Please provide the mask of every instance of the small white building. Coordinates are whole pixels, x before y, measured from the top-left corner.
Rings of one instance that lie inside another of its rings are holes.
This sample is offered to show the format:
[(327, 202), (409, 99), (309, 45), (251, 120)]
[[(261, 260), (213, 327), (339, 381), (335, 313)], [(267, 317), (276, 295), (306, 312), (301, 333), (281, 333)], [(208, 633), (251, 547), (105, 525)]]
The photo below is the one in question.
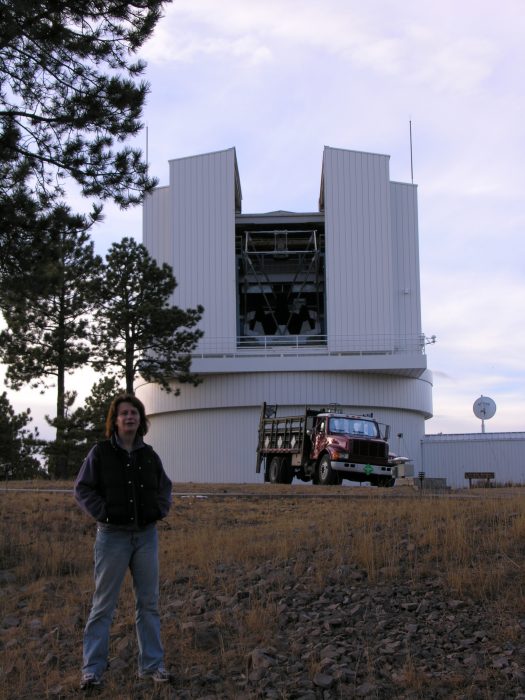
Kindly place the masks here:
[(297, 414), (307, 405), (320, 406), (337, 403), (357, 413), (372, 412), (377, 420), (392, 425), (392, 448), (411, 458), (416, 471), (421, 468), (421, 446), (425, 420), (432, 416), (432, 378), (427, 366), (421, 322), (416, 185), (390, 181), (389, 156), (325, 147), (323, 157), (318, 211), (306, 212), (242, 213), (242, 196), (235, 149), (175, 159), (169, 162), (169, 185), (157, 188), (144, 203), (143, 239), (154, 259), (171, 264), (178, 284), (172, 301), (182, 309), (203, 304), (205, 311), (200, 326), (204, 332), (191, 366), (204, 380), (198, 387), (182, 385), (180, 397), (167, 394), (154, 385), (144, 386), (137, 392), (146, 405), (151, 424), (150, 434), (172, 480), (180, 482), (251, 482), (263, 480), (255, 471), (257, 431), (261, 402), (280, 405)]
[(494, 478), (491, 483), (500, 485), (511, 484), (525, 484), (525, 432), (481, 433), (463, 434), (442, 434), (426, 435), (422, 440), (422, 469), (428, 477), (446, 479), (447, 485), (453, 488), (469, 487), (469, 479), (465, 477), (465, 473), (494, 473)]

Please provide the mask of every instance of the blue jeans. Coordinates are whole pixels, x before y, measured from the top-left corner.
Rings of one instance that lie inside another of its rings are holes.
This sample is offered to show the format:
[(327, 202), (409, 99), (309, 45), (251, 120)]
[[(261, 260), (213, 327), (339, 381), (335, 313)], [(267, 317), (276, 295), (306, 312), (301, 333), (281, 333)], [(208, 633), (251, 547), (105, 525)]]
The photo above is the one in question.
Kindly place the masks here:
[(92, 673), (100, 678), (108, 666), (109, 636), (110, 628), (122, 583), (128, 568), (131, 572), (136, 605), (136, 630), (139, 650), (138, 665), (139, 673), (152, 672), (163, 664), (163, 649), (160, 638), (160, 620), (158, 610), (159, 588), (158, 539), (156, 525), (141, 531), (109, 530), (98, 526), (94, 549), (95, 555), (95, 589), (91, 610), (84, 632), (83, 655), (83, 673)]

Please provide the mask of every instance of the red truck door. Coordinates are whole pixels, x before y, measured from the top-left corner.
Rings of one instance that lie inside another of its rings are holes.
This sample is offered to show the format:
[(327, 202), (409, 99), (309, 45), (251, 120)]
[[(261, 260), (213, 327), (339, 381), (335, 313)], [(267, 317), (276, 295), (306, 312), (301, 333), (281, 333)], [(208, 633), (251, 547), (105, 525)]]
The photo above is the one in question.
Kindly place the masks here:
[(323, 450), (325, 446), (327, 441), (326, 436), (326, 419), (324, 418), (320, 418), (315, 422), (314, 427), (312, 439), (312, 459), (316, 459)]

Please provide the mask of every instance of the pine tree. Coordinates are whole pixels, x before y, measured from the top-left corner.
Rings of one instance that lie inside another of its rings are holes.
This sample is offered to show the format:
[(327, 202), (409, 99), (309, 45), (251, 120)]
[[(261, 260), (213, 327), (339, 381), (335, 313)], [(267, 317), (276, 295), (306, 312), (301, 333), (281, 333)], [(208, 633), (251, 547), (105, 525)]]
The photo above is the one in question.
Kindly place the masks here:
[(65, 475), (71, 477), (76, 475), (91, 446), (98, 441), (105, 439), (105, 422), (110, 405), (115, 396), (124, 392), (114, 377), (103, 377), (92, 386), (90, 395), (86, 398), (83, 405), (72, 411), (72, 407), (76, 398), (76, 392), (66, 392), (65, 404), (66, 410), (64, 418), (60, 421), (56, 419), (47, 418), (48, 423), (55, 428), (61, 426), (60, 439), (47, 443), (45, 452), (50, 463), (54, 464), (61, 461)]
[(126, 140), (137, 136), (142, 128), (141, 117), (149, 87), (142, 77), (146, 64), (135, 56), (146, 40), (150, 38), (168, 0), (74, 0), (0, 0), (0, 296), (6, 288), (9, 277), (22, 267), (33, 242), (37, 241), (46, 218), (40, 212), (55, 208), (64, 196), (64, 182), (69, 179), (77, 184), (82, 195), (92, 201), (94, 218), (100, 214), (100, 203), (110, 198), (123, 208), (140, 202), (157, 181), (148, 176), (146, 164), (139, 149), (123, 144)]
[(114, 398), (118, 395), (124, 393), (124, 391), (119, 382), (115, 377), (102, 377), (92, 386), (90, 395), (85, 400), (84, 405), (75, 410), (71, 417), (72, 421), (82, 433), (82, 438), (85, 448), (96, 442), (105, 438), (105, 432), (106, 420), (110, 405)]
[[(23, 272), (10, 277), (0, 301), (7, 329), (0, 333), (0, 358), (7, 365), (6, 380), (15, 390), (28, 383), (35, 388), (49, 389), (53, 385), (56, 389), (56, 415), (57, 441), (61, 441), (66, 408), (66, 375), (87, 363), (90, 357), (89, 334), (89, 315), (99, 298), (102, 261), (93, 251), (93, 243), (89, 241), (88, 224), (84, 217), (74, 215), (63, 204), (49, 213), (47, 225), (34, 249), (34, 256), (25, 262)], [(52, 465), (50, 470), (58, 477), (64, 476), (60, 464)]]
[(183, 310), (170, 304), (170, 298), (177, 285), (171, 267), (165, 263), (160, 267), (149, 254), (145, 246), (130, 238), (125, 238), (119, 243), (114, 243), (107, 254), (101, 302), (95, 310), (94, 332), (92, 337), (94, 354), (93, 365), (95, 369), (113, 374), (124, 379), (127, 392), (133, 392), (135, 380), (139, 374), (144, 381), (157, 383), (167, 392), (173, 391), (171, 381), (196, 383), (200, 381), (191, 371), (191, 354), (203, 334), (201, 330), (195, 328), (204, 310), (202, 306)]
[(24, 479), (34, 478), (44, 473), (36, 456), (40, 450), (41, 442), (38, 437), (38, 431), (32, 432), (27, 427), (32, 420), (29, 408), (24, 412), (16, 414), (5, 391), (0, 396), (0, 474), (3, 478)]
[(147, 166), (138, 150), (127, 147), (113, 148), (125, 138), (136, 135), (142, 127), (140, 117), (149, 86), (140, 78), (145, 68), (144, 61), (134, 60), (134, 55), (151, 35), (161, 16), (162, 6), (170, 0), (137, 0), (133, 3), (116, 0), (41, 0), (37, 3), (30, 0), (0, 0), (0, 191), (10, 193), (23, 181), (29, 181), (33, 190), (53, 190), (65, 174), (75, 179), (86, 197), (111, 198), (123, 206), (140, 201), (145, 190), (152, 184), (147, 175)]

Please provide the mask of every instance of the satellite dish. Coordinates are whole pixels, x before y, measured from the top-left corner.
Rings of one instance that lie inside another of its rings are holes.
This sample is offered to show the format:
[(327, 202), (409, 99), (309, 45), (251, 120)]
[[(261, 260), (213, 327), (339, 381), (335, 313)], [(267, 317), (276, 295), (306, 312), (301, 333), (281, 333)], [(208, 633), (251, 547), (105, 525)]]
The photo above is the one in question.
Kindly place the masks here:
[(482, 432), (485, 432), (484, 425), (484, 421), (490, 419), (495, 415), (496, 411), (496, 405), (492, 398), (486, 397), (482, 395), (475, 401), (473, 405), (473, 409), (474, 415), (478, 418), (482, 420)]

